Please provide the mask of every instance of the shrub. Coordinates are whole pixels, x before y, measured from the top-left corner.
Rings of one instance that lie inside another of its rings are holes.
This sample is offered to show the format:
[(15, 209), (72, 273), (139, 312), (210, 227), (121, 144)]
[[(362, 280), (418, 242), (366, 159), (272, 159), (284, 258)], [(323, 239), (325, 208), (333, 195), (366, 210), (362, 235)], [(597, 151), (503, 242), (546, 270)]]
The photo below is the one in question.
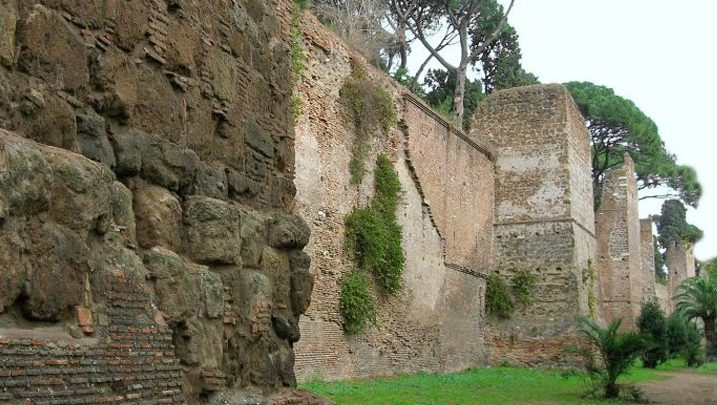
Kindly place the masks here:
[(385, 134), (396, 122), (396, 111), (390, 94), (382, 87), (367, 77), (365, 72), (358, 62), (352, 60), (352, 74), (346, 81), (340, 91), (341, 100), (346, 110), (356, 134), (356, 141), (349, 165), (352, 184), (359, 184), (365, 175), (366, 171), (364, 162), (369, 149), (371, 139), (378, 134)]
[(345, 320), (344, 325), (345, 331), (349, 334), (356, 334), (363, 331), (367, 322), (377, 325), (377, 312), (375, 303), (370, 290), (370, 280), (364, 274), (359, 271), (350, 271), (344, 278), (342, 285), (340, 296), (340, 311)]
[(510, 298), (508, 288), (506, 284), (499, 274), (493, 273), (487, 277), (486, 296), (486, 312), (490, 315), (505, 319), (509, 319), (513, 315), (514, 306)]
[(684, 358), (688, 366), (693, 367), (698, 367), (704, 363), (705, 359), (704, 351), (701, 344), (702, 336), (696, 324), (688, 321), (680, 313), (673, 313), (667, 319), (667, 332), (668, 352), (671, 358), (681, 357)]
[(645, 341), (646, 347), (642, 355), (643, 365), (647, 368), (654, 368), (659, 364), (664, 362), (668, 359), (669, 349), (668, 335), (667, 326), (664, 314), (658, 303), (654, 299), (643, 303), (640, 314), (637, 320), (637, 326)]
[(621, 323), (621, 319), (617, 319), (604, 328), (594, 320), (589, 318), (579, 318), (582, 329), (597, 349), (600, 356), (600, 361), (588, 363), (588, 373), (600, 382), (607, 398), (617, 398), (619, 394), (619, 387), (616, 382), (617, 378), (626, 372), (641, 353), (644, 347), (643, 337), (633, 332), (617, 333)]
[(515, 298), (522, 306), (524, 310), (530, 305), (532, 301), (531, 296), (536, 284), (536, 277), (528, 270), (518, 270), (512, 278), (512, 288)]

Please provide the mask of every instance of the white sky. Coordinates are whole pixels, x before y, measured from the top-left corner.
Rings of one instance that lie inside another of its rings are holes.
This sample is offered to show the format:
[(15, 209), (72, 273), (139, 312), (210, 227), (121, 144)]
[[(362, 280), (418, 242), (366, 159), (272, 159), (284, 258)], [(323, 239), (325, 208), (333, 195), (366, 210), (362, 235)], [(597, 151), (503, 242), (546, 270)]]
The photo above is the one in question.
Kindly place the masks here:
[[(702, 261), (717, 256), (717, 142), (711, 120), (716, 113), (714, 99), (717, 94), (717, 39), (717, 2), (706, 0), (683, 0), (679, 2), (664, 0), (517, 0), (509, 19), (519, 34), (524, 68), (537, 75), (542, 83), (561, 83), (574, 80), (594, 82), (614, 89), (616, 93), (631, 100), (655, 121), (668, 150), (677, 155), (679, 163), (695, 167), (704, 190), (699, 209), (688, 211), (688, 221), (705, 230), (705, 237), (696, 247), (696, 257)], [(643, 200), (640, 205), (641, 217), (659, 213), (662, 200)], [(425, 56), (420, 44), (415, 43), (409, 66), (418, 66)], [(510, 1), (498, 0), (505, 5)]]

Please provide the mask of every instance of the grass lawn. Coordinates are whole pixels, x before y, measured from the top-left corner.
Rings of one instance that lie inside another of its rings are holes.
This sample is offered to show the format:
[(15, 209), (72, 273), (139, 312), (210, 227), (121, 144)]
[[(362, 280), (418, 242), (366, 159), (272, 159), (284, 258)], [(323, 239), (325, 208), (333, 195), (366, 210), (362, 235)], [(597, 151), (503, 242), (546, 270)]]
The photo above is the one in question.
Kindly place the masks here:
[[(593, 401), (580, 397), (586, 386), (583, 379), (577, 376), (563, 377), (560, 370), (536, 370), (507, 367), (495, 367), (469, 370), (452, 374), (421, 374), (374, 380), (335, 382), (311, 382), (299, 385), (301, 388), (332, 399), (340, 405), (347, 404), (403, 404), (407, 405), (422, 404), (510, 404), (514, 403), (577, 404), (588, 404), (623, 403), (619, 401)], [(665, 379), (655, 371), (636, 367), (620, 382), (632, 382)], [(660, 366), (657, 370), (672, 371), (685, 368), (685, 363), (677, 360)], [(717, 373), (717, 364), (711, 363), (702, 367), (699, 371)]]

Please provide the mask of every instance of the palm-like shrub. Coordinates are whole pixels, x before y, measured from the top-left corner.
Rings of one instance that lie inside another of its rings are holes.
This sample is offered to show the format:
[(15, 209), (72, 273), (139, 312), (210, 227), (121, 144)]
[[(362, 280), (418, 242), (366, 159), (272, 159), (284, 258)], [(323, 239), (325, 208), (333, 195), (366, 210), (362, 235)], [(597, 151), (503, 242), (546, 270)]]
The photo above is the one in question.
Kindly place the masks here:
[(678, 288), (679, 293), (675, 298), (677, 301), (677, 310), (688, 320), (699, 318), (703, 320), (706, 342), (706, 353), (708, 358), (712, 360), (717, 359), (717, 335), (715, 329), (715, 323), (717, 319), (717, 283), (709, 278), (705, 277), (688, 278), (682, 282)]
[(631, 332), (621, 333), (617, 332), (621, 324), (621, 319), (615, 320), (606, 327), (589, 318), (581, 318), (580, 323), (583, 330), (598, 350), (601, 361), (589, 367), (588, 372), (599, 378), (607, 398), (616, 398), (619, 394), (619, 387), (616, 382), (617, 378), (626, 372), (641, 353), (645, 345), (642, 337), (638, 334)]

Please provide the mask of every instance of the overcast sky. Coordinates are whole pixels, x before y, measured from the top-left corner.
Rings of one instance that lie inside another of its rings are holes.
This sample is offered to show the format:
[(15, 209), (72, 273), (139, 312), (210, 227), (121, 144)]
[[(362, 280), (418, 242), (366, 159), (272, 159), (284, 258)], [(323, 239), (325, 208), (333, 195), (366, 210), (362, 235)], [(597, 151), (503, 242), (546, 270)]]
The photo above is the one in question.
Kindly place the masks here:
[[(709, 0), (683, 0), (679, 2), (663, 0), (517, 0), (509, 19), (519, 34), (525, 69), (537, 75), (542, 83), (562, 83), (575, 80), (594, 82), (614, 89), (616, 93), (631, 100), (655, 121), (668, 150), (677, 155), (679, 163), (694, 166), (705, 190), (698, 210), (688, 210), (688, 221), (705, 230), (705, 237), (696, 247), (696, 257), (702, 261), (717, 256), (717, 141), (711, 120), (716, 116), (717, 74), (717, 2)], [(641, 217), (659, 213), (662, 200), (645, 200), (640, 204)], [(410, 65), (417, 66), (422, 60), (420, 46), (416, 42)], [(510, 1), (498, 0), (505, 5)]]

